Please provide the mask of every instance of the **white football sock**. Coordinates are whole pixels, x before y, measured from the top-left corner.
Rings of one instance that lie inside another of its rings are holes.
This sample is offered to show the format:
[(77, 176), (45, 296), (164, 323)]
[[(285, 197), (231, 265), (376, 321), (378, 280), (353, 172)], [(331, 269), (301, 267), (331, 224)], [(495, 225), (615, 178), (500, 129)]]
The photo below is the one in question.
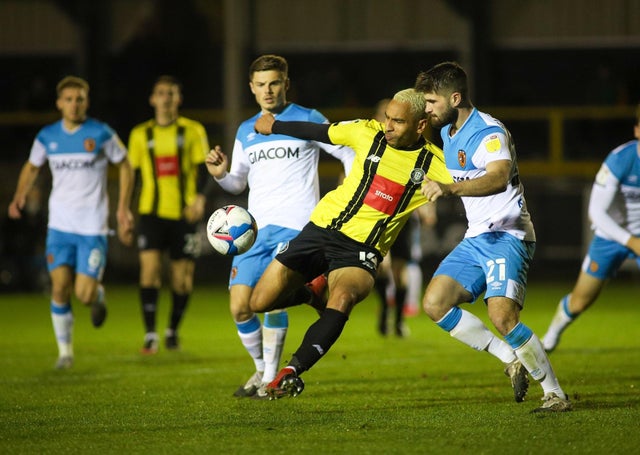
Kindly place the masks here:
[(474, 349), (480, 351), (485, 350), (490, 344), (495, 337), (478, 317), (464, 310), (460, 310), (461, 316), (457, 324), (449, 332), (451, 336), (468, 345)]
[(542, 344), (547, 351), (550, 351), (554, 349), (558, 343), (562, 333), (575, 319), (577, 315), (571, 315), (567, 313), (570, 295), (566, 295), (560, 300), (553, 318), (545, 334), (542, 339)]
[(274, 379), (278, 372), (288, 327), (288, 313), (284, 310), (275, 310), (265, 314), (265, 318), (263, 330), (263, 354), (265, 365), (264, 373), (262, 383), (269, 383)]
[(258, 327), (257, 329), (247, 333), (243, 332), (239, 329), (238, 334), (243, 345), (255, 363), (256, 371), (264, 371), (265, 365), (263, 357), (262, 334), (262, 327), (257, 316), (255, 314), (254, 317), (248, 321), (240, 323), (236, 322), (237, 328), (244, 324), (251, 323), (255, 324), (254, 318), (258, 320)]
[(533, 378), (540, 382), (545, 394), (554, 392), (560, 397), (566, 397), (558, 382), (547, 355), (540, 341), (536, 335), (532, 334), (528, 341), (514, 350), (518, 358)]
[(287, 328), (270, 328), (265, 326), (263, 329), (263, 351), (265, 366), (262, 382), (267, 383), (271, 382), (275, 377), (279, 370), (279, 366), (282, 355), (285, 340), (287, 331)]
[(508, 364), (516, 360), (517, 358), (512, 348), (505, 342), (498, 337), (494, 336), (491, 340), (489, 344), (486, 349), (489, 353), (500, 359), (503, 363)]
[(69, 303), (59, 303), (52, 300), (50, 305), (53, 328), (59, 352), (59, 357), (73, 357), (73, 346), (72, 342), (73, 324), (74, 320), (72, 311)]

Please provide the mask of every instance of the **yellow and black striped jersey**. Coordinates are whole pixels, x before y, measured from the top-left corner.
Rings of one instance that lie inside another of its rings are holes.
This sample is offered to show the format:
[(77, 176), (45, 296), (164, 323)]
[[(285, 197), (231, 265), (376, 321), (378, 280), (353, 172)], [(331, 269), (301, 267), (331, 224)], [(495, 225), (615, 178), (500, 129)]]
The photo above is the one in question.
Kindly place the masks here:
[(428, 202), (420, 190), (424, 178), (444, 183), (451, 183), (452, 179), (446, 168), (442, 150), (428, 141), (421, 142), (415, 150), (403, 150), (394, 148), (386, 143), (383, 124), (374, 120), (357, 120), (331, 124), (328, 132), (332, 143), (345, 145), (353, 149), (356, 155), (351, 171), (340, 186), (323, 197), (312, 213), (311, 220), (317, 226), (338, 231), (355, 240), (374, 247), (384, 256), (414, 209)]
[(201, 123), (184, 117), (180, 117), (169, 126), (160, 126), (153, 119), (136, 126), (131, 133), (128, 147), (129, 159), (133, 168), (140, 170), (142, 185), (139, 203), (139, 213), (156, 215), (161, 218), (178, 220), (182, 218), (182, 211), (185, 206), (193, 203), (197, 194), (196, 189), (198, 166), (204, 162), (209, 146), (205, 129)]

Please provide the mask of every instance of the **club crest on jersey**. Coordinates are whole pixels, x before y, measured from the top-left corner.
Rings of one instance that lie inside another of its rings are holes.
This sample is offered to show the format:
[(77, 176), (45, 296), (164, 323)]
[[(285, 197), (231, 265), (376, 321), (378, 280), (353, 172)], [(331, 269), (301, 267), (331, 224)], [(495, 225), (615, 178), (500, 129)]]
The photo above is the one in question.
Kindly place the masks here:
[(458, 161), (460, 167), (464, 168), (466, 164), (466, 158), (467, 160), (466, 152), (463, 150), (458, 150), (458, 155), (457, 153)]
[(85, 150), (90, 153), (94, 151), (96, 147), (96, 143), (95, 139), (91, 138), (86, 138), (83, 143)]
[(493, 153), (499, 151), (501, 147), (500, 141), (498, 136), (494, 134), (485, 142), (485, 149), (486, 149), (488, 153)]
[(416, 168), (411, 171), (410, 178), (411, 182), (415, 184), (420, 184), (423, 182), (425, 175), (425, 171), (420, 168)]
[(288, 250), (289, 244), (288, 240), (287, 242), (280, 242), (277, 246), (276, 254), (279, 254), (284, 252)]

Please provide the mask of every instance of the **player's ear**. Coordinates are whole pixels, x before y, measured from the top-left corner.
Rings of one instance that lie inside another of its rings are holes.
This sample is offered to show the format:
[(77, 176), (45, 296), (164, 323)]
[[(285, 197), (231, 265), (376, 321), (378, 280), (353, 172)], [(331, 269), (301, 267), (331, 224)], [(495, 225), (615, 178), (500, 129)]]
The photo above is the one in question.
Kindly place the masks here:
[(450, 96), (450, 105), (455, 108), (459, 107), (461, 105), (462, 101), (462, 95), (458, 92), (453, 92)]
[(290, 79), (288, 78), (286, 78), (284, 87), (286, 92), (287, 91), (288, 91), (290, 87)]
[(418, 122), (417, 127), (417, 131), (421, 136), (427, 128), (428, 126), (428, 120), (426, 119), (419, 119)]

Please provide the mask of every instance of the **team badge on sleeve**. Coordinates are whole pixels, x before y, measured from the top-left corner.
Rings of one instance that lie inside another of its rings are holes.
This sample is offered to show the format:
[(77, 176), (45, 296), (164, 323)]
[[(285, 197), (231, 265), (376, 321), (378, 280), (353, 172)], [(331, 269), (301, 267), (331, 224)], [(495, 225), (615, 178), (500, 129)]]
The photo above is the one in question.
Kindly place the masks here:
[(485, 143), (485, 148), (489, 153), (493, 153), (499, 151), (501, 147), (501, 144), (498, 136), (496, 135), (492, 135)]
[(604, 165), (602, 165), (596, 176), (595, 181), (595, 183), (601, 186), (605, 186), (610, 174), (610, 172), (608, 167)]

